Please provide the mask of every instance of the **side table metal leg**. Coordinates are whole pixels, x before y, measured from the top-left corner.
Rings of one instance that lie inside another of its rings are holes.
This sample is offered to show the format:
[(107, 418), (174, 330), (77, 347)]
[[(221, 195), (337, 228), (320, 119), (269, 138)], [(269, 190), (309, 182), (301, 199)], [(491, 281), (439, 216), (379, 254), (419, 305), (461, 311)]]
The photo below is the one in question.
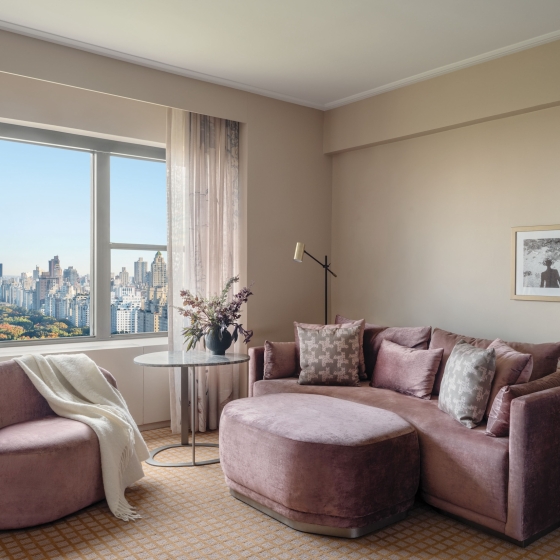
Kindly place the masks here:
[[(195, 449), (197, 444), (200, 447), (209, 447), (218, 448), (219, 444), (209, 443), (200, 443), (196, 444), (195, 439), (196, 421), (196, 417), (198, 409), (198, 399), (195, 367), (181, 367), (181, 443), (177, 444), (165, 445), (151, 451), (150, 458), (146, 460), (147, 464), (160, 467), (185, 467), (215, 464), (220, 462), (220, 458), (199, 461), (198, 464), (195, 459)], [(184, 462), (162, 463), (156, 460), (155, 456), (159, 453), (168, 449), (192, 446), (192, 462)], [(189, 392), (191, 400), (191, 415), (189, 423)], [(189, 444), (189, 426), (192, 432), (192, 444)], [(189, 373), (192, 374), (190, 390), (189, 389)]]
[(196, 420), (196, 413), (198, 409), (198, 400), (196, 378), (196, 371), (195, 367), (191, 367), (192, 376), (191, 399), (191, 411), (192, 421), (191, 425), (192, 435), (192, 462), (194, 467), (196, 465), (195, 456), (196, 443), (195, 442)]
[(181, 445), (189, 445), (189, 436), (188, 432), (189, 428), (189, 417), (188, 413), (189, 397), (189, 367), (181, 367)]

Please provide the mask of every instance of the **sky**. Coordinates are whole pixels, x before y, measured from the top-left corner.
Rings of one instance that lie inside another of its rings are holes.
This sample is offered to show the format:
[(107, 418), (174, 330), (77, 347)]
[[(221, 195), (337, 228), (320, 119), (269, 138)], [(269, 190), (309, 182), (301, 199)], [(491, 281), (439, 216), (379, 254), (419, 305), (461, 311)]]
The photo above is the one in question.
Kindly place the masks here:
[[(55, 255), (59, 256), (63, 269), (73, 265), (81, 276), (90, 272), (91, 154), (87, 152), (0, 140), (0, 258), (4, 275), (18, 275), (24, 272), (31, 272), (37, 265), (43, 270), (48, 270), (48, 262)], [(119, 243), (137, 243), (166, 244), (166, 176), (165, 163), (111, 156), (111, 241)], [(112, 271), (118, 273), (124, 265), (133, 276), (133, 263), (140, 255), (151, 263), (155, 252), (114, 251), (112, 257)]]

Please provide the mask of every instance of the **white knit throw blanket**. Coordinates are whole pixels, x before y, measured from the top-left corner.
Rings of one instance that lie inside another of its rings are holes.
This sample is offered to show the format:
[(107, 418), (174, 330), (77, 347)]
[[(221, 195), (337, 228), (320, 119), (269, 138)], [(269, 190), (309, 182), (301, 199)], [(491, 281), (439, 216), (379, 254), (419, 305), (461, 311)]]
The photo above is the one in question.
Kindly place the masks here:
[(127, 487), (144, 476), (141, 462), (149, 457), (149, 452), (120, 392), (109, 383), (94, 362), (84, 354), (52, 355), (45, 356), (30, 354), (16, 359), (40, 394), (45, 398), (54, 412), (60, 416), (85, 423), (93, 429), (99, 440), (103, 482), (106, 499), (110, 510), (116, 517), (126, 521), (140, 517), (126, 499), (124, 493)]

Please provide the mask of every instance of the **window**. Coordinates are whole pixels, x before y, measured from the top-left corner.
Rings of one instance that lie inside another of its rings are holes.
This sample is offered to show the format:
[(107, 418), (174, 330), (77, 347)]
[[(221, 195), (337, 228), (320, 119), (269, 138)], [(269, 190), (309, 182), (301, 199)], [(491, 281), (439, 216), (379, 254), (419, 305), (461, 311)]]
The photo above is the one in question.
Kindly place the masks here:
[(151, 336), (167, 331), (166, 178), (164, 149), (0, 123), (0, 345), (59, 342), (89, 338), (104, 340), (117, 336)]
[(166, 214), (166, 163), (114, 156), (110, 157), (111, 241), (111, 334), (167, 332), (168, 318), (167, 301)]

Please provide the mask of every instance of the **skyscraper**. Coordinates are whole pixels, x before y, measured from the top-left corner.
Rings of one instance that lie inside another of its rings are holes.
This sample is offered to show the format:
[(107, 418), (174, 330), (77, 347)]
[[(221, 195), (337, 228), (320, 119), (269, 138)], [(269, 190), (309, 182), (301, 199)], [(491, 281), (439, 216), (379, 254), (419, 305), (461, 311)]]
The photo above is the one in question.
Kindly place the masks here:
[(62, 270), (60, 264), (60, 260), (58, 256), (54, 256), (53, 259), (49, 260), (49, 276), (52, 277), (62, 277)]
[(122, 272), (121, 270), (120, 276), (121, 286), (128, 286), (129, 284), (129, 274), (127, 270), (126, 272), (126, 267), (122, 267)]
[(3, 275), (3, 265), (4, 264), (0, 263), (0, 279)]
[(69, 266), (68, 268), (63, 271), (63, 279), (68, 282), (72, 285), (74, 285), (78, 282), (79, 278), (79, 275), (77, 271), (73, 266)]
[[(49, 286), (55, 285), (60, 287), (63, 283), (63, 271), (60, 264), (60, 260), (58, 256), (54, 256), (53, 259), (49, 260), (49, 271), (48, 276), (44, 271), (41, 275), (40, 280), (44, 277), (48, 277), (50, 279)], [(41, 300), (45, 296), (41, 293)]]
[(134, 280), (136, 284), (143, 284), (147, 283), (148, 264), (141, 256), (134, 264)]
[(158, 251), (155, 256), (153, 261), (151, 265), (151, 287), (162, 287), (167, 286), (167, 281), (166, 264), (164, 259), (160, 251)]

